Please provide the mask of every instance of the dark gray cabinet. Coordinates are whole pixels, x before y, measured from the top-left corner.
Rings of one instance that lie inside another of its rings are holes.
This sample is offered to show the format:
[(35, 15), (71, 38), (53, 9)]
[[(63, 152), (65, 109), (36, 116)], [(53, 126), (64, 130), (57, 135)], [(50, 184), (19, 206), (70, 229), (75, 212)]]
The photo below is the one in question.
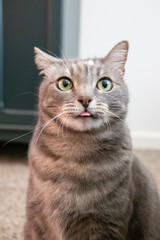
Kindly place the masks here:
[(16, 138), (17, 141), (27, 142), (30, 137), (18, 138), (17, 137), (30, 131), (34, 128), (37, 118), (37, 94), (40, 81), (38, 77), (38, 72), (35, 67), (33, 57), (34, 57), (33, 48), (35, 46), (52, 51), (55, 55), (60, 56), (60, 50), (62, 42), (61, 40), (62, 18), (62, 0), (16, 0), (12, 1), (8, 0), (0, 0), (0, 140), (4, 141)]

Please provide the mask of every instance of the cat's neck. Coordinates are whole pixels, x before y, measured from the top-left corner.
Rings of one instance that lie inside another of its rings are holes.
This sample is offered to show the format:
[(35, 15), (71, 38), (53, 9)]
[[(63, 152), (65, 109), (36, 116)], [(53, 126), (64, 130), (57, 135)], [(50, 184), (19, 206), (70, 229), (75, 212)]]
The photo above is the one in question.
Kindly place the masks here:
[[(42, 131), (41, 127), (39, 130), (34, 136), (33, 141), (33, 145), (37, 147), (43, 148), (47, 151), (50, 156), (56, 151), (56, 155), (70, 159), (76, 158), (80, 161), (85, 158), (86, 159), (96, 158), (102, 154), (108, 154), (112, 153), (119, 154), (122, 149), (126, 149), (131, 150), (131, 143), (129, 134), (127, 126), (124, 124), (114, 126), (114, 130), (110, 131), (106, 128), (84, 132), (80, 132), (69, 129), (58, 129), (55, 122), (51, 124)], [(39, 120), (37, 127), (38, 128), (43, 124)]]

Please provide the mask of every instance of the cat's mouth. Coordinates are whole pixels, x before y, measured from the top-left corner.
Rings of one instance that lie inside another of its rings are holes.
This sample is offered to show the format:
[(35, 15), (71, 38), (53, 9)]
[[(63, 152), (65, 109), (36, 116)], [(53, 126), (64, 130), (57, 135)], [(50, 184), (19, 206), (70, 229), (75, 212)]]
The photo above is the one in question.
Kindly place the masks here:
[(84, 112), (83, 112), (78, 116), (83, 117), (91, 117), (91, 113), (90, 113), (86, 111)]
[(85, 111), (81, 113), (76, 117), (82, 118), (80, 119), (85, 118), (83, 119), (90, 118), (94, 118), (93, 113), (92, 115), (89, 111)]
[(72, 115), (73, 118), (78, 119), (85, 119), (83, 120), (87, 119), (85, 120), (89, 119), (87, 120), (92, 119), (94, 118), (95, 120), (97, 117), (95, 113), (93, 113), (86, 109), (84, 109), (83, 112), (76, 113)]

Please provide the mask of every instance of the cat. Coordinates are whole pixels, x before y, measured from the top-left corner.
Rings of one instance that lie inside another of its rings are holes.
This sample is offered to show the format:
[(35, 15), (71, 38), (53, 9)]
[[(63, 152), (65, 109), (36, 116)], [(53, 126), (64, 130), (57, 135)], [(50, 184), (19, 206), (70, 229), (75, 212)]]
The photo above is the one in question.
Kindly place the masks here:
[(29, 154), (28, 152), (30, 171), (26, 211), (27, 219), (24, 232), (24, 240), (160, 240), (160, 202), (158, 193), (152, 176), (141, 164), (132, 151), (132, 144), (126, 120), (129, 98), (128, 88), (124, 80), (125, 66), (128, 53), (128, 41), (122, 41), (113, 47), (111, 51), (103, 58), (75, 59), (58, 59), (48, 54), (35, 47), (35, 62), (43, 78), (39, 92), (39, 119), (29, 147)]

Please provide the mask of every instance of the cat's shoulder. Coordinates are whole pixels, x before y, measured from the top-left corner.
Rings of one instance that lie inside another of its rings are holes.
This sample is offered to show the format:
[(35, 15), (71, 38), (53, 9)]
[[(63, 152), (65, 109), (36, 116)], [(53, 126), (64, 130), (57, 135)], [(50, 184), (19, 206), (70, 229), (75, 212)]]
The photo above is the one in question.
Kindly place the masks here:
[[(132, 171), (132, 177), (135, 187), (136, 191), (136, 195), (141, 195), (146, 194), (146, 192), (150, 193), (157, 192), (157, 190), (154, 177), (153, 176), (150, 171), (145, 165), (142, 161), (142, 160), (143, 159), (140, 159), (134, 154), (133, 153)], [(144, 158), (143, 161), (145, 161), (145, 159)]]

